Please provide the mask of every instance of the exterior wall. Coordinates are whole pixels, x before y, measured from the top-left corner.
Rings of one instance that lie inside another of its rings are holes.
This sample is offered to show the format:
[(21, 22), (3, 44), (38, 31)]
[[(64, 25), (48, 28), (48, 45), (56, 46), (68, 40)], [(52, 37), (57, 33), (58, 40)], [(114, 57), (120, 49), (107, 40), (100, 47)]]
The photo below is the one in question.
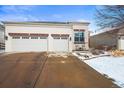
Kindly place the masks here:
[[(48, 39), (48, 51), (52, 51), (53, 49), (53, 36), (52, 38), (51, 34), (69, 34), (71, 38), (72, 36), (72, 29), (70, 27), (66, 26), (48, 26), (34, 25), (5, 25), (6, 29), (5, 27), (5, 34), (8, 38), (8, 40), (6, 40), (6, 44), (5, 42), (6, 46), (5, 50), (6, 52), (10, 52), (13, 50), (11, 50), (12, 48), (11, 43), (12, 39), (11, 41), (11, 36), (8, 35), (8, 33), (38, 33), (45, 34), (49, 34)], [(72, 41), (69, 40), (69, 52), (73, 51), (72, 50)], [(61, 45), (60, 46), (61, 48)]]
[(96, 47), (100, 45), (115, 46), (116, 46), (116, 48), (120, 50), (124, 50), (124, 27), (123, 26), (121, 27), (119, 29), (119, 26), (117, 30), (115, 27), (116, 30), (113, 29), (113, 30), (105, 32), (106, 33), (103, 33), (96, 35), (90, 37), (90, 44), (91, 46), (89, 47)]
[[(84, 44), (75, 44), (73, 46), (74, 51), (76, 48), (76, 46), (81, 47), (83, 47), (84, 50), (88, 50), (89, 48), (89, 36), (88, 25), (79, 24), (81, 25), (77, 24), (79, 25), (74, 24), (73, 27), (73, 29), (84, 29), (84, 38), (85, 36), (84, 40)], [(74, 44), (74, 36), (73, 35), (73, 39), (72, 40)], [(74, 31), (73, 34), (74, 35)]]
[(105, 33), (104, 34), (100, 34), (96, 35), (90, 37), (90, 46), (91, 48), (95, 48), (102, 45), (113, 46), (117, 46), (118, 39), (117, 34), (113, 34)]
[[(10, 35), (9, 37), (9, 33), (34, 33), (45, 34), (49, 34), (48, 39), (48, 51), (53, 51), (53, 36), (52, 38), (51, 34), (69, 34), (69, 52), (72, 52), (70, 51), (75, 50), (76, 43), (75, 45), (74, 43), (74, 29), (84, 29), (84, 35), (85, 39), (84, 42), (85, 40), (84, 44), (79, 44), (76, 46), (82, 47), (87, 50), (89, 49), (89, 38), (88, 27), (89, 23), (83, 24), (74, 23), (62, 24), (63, 25), (59, 24), (37, 24), (39, 23), (35, 24), (31, 24), (25, 23), (27, 24), (23, 23), (25, 24), (21, 23), (17, 24), (16, 23), (14, 24), (8, 23), (10, 24), (5, 24), (5, 36), (7, 36), (7, 39), (5, 43), (6, 46), (5, 51), (8, 52), (12, 52), (12, 48), (11, 43), (12, 45), (12, 39)], [(61, 45), (60, 46), (61, 48)]]

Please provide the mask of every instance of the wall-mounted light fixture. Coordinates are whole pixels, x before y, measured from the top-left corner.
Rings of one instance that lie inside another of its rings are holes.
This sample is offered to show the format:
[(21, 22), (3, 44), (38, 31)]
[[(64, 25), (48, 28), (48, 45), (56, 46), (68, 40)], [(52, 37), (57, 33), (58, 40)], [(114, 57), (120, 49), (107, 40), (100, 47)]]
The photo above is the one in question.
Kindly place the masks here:
[(121, 39), (121, 36), (118, 36), (118, 39)]
[(5, 40), (8, 40), (8, 36), (5, 36)]
[(70, 36), (70, 40), (71, 42), (71, 38)]

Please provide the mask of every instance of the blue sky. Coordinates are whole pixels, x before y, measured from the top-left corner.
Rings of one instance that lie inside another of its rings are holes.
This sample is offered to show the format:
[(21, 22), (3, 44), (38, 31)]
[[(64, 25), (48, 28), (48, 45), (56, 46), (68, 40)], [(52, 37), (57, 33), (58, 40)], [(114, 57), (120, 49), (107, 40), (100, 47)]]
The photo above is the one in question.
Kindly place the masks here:
[(91, 23), (90, 25), (90, 29), (93, 30), (97, 29), (96, 28), (95, 24), (94, 19), (95, 10), (96, 6), (94, 6), (88, 5), (90, 6), (84, 5), (80, 6), (78, 5), (74, 6), (76, 5), (71, 6), (73, 5), (49, 5), (33, 6), (19, 6), (21, 5), (13, 6), (14, 5), (8, 6), (2, 6), (1, 4), (0, 9), (0, 21), (87, 21)]

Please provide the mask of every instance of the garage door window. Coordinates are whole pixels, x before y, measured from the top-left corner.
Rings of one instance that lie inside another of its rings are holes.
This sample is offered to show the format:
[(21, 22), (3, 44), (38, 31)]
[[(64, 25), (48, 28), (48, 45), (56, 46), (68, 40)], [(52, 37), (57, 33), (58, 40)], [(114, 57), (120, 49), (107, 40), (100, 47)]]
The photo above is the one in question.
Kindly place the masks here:
[(19, 39), (21, 38), (17, 36), (13, 36), (12, 39)]
[(38, 39), (38, 37), (31, 37), (31, 39)]
[(61, 39), (67, 39), (69, 37), (61, 37)]
[(29, 39), (29, 37), (23, 36), (22, 39)]
[(52, 37), (55, 39), (60, 39), (60, 37)]
[(47, 39), (47, 37), (40, 37), (40, 39)]

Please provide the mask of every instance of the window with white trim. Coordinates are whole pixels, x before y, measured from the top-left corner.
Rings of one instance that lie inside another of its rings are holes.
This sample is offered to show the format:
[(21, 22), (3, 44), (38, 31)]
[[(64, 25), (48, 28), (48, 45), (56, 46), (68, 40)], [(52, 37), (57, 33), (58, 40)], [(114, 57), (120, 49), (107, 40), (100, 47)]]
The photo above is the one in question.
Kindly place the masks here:
[(74, 36), (74, 43), (76, 44), (80, 44), (84, 43), (84, 32), (79, 31), (75, 31)]
[(31, 36), (31, 39), (38, 39), (38, 37), (36, 36)]

